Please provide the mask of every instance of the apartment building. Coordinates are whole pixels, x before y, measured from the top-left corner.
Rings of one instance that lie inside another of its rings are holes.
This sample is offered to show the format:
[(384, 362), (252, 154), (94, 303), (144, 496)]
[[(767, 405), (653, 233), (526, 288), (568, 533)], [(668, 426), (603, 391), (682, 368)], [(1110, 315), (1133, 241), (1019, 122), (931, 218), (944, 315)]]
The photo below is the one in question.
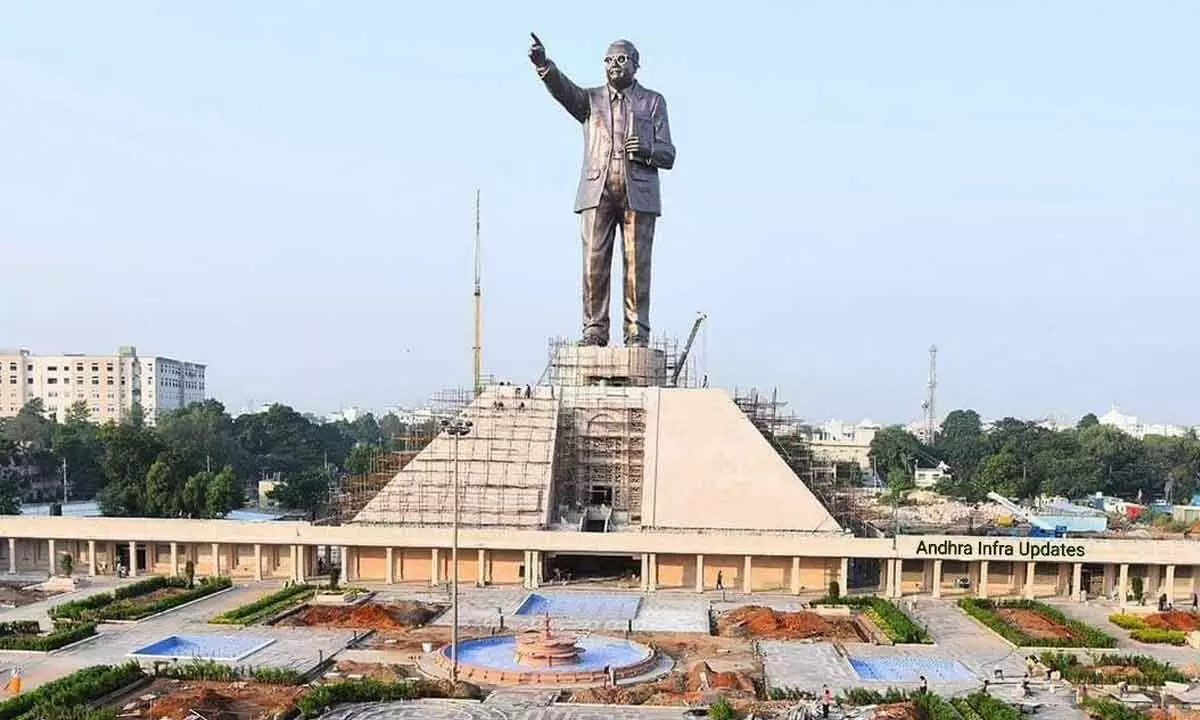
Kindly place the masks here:
[(116, 353), (103, 355), (81, 354), (38, 355), (26, 350), (0, 350), (0, 417), (13, 417), (29, 401), (40, 397), (48, 415), (62, 421), (70, 407), (81, 400), (89, 408), (89, 418), (95, 422), (118, 421), (126, 417), (135, 403), (140, 404), (149, 423), (153, 424), (162, 413), (205, 399), (205, 365), (156, 356), (140, 358), (134, 346), (121, 346)]

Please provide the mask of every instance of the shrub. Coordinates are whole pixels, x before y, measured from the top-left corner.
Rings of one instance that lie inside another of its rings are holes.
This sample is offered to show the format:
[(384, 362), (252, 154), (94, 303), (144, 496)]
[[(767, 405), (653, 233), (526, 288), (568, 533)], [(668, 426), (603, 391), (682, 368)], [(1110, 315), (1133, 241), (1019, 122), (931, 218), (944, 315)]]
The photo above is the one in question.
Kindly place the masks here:
[(329, 590), (334, 591), (338, 590), (339, 579), (341, 572), (341, 566), (334, 566), (330, 568), (329, 575)]
[(296, 670), (289, 668), (276, 668), (262, 667), (254, 670), (250, 675), (254, 681), (266, 684), (287, 685), (299, 685), (304, 683), (305, 679), (304, 674)]
[(708, 717), (718, 720), (735, 720), (736, 714), (725, 697), (719, 697), (715, 702), (711, 703), (708, 709)]
[(23, 635), (36, 634), (40, 633), (40, 623), (35, 620), (26, 620), (22, 621), (17, 621), (0, 623), (0, 637), (15, 635)]
[[(1046, 604), (1031, 600), (1010, 600), (996, 602), (989, 600), (962, 597), (958, 602), (959, 607), (1010, 642), (1018, 646), (1057, 647), (1084, 647), (1111, 648), (1116, 646), (1116, 639), (1099, 630), (1079, 621), (1068, 618), (1060, 611)], [(1034, 638), (1006, 620), (994, 611), (1003, 608), (1016, 608), (1034, 611), (1070, 630), (1072, 635), (1065, 638)]]
[(1083, 706), (1090, 716), (1104, 720), (1146, 720), (1142, 714), (1121, 702), (1102, 698), (1096, 698), (1088, 697), (1081, 702)]
[(828, 597), (837, 600), (840, 596), (840, 586), (838, 581), (834, 580), (829, 582), (828, 587)]
[(1144, 628), (1134, 630), (1130, 633), (1130, 637), (1134, 640), (1145, 643), (1154, 644), (1167, 644), (1179, 646), (1185, 645), (1187, 641), (1187, 633), (1177, 630), (1173, 630), (1154, 628)]
[(60, 567), (63, 575), (68, 578), (72, 576), (73, 570), (73, 556), (69, 553), (65, 553), (60, 560)]
[(297, 584), (291, 585), (248, 604), (240, 606), (212, 618), (209, 622), (216, 624), (234, 624), (249, 625), (263, 618), (273, 615), (310, 597), (314, 590), (312, 585)]
[(194, 587), (195, 570), (195, 565), (192, 560), (188, 560), (185, 565), (185, 575), (187, 586), (190, 589)]
[(928, 720), (963, 720), (961, 713), (949, 702), (935, 693), (926, 692), (922, 693), (916, 693), (910, 697), (918, 707), (918, 717)]
[(1131, 630), (1141, 629), (1145, 627), (1144, 619), (1139, 616), (1121, 613), (1117, 613), (1109, 616), (1108, 621), (1124, 629)]
[(842, 704), (854, 706), (872, 705), (901, 702), (910, 698), (910, 692), (889, 686), (884, 693), (873, 689), (861, 688), (847, 688), (839, 698)]
[(991, 696), (981, 692), (977, 692), (967, 696), (966, 701), (984, 720), (1021, 720), (1019, 711), (1003, 702)]
[[(111, 620), (139, 620), (225, 589), (233, 585), (229, 577), (208, 577), (196, 587), (187, 590), (185, 579), (156, 576), (146, 580), (120, 587), (112, 593), (99, 593), (80, 600), (66, 602), (51, 608), (49, 614), (55, 619), (98, 621)], [(152, 600), (139, 599), (167, 586), (183, 589), (181, 593)]]
[(1134, 599), (1140, 602), (1144, 595), (1144, 579), (1140, 576), (1134, 576), (1131, 580), (1131, 588)]
[(315, 717), (323, 712), (325, 708), (348, 702), (372, 702), (414, 699), (424, 697), (444, 697), (445, 693), (434, 683), (423, 680), (391, 683), (368, 679), (347, 681), (315, 687), (298, 701), (298, 706), (305, 717)]

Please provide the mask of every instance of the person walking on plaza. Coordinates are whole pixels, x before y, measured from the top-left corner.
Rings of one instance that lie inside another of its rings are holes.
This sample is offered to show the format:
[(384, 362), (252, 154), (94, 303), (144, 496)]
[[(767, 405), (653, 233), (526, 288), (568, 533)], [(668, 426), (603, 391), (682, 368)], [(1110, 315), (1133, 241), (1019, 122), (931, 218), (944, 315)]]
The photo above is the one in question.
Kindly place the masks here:
[(723, 572), (719, 570), (716, 577), (716, 590), (723, 590)]
[(830, 706), (833, 700), (832, 693), (828, 685), (823, 685), (821, 694), (822, 716), (824, 718), (828, 718), (829, 714)]

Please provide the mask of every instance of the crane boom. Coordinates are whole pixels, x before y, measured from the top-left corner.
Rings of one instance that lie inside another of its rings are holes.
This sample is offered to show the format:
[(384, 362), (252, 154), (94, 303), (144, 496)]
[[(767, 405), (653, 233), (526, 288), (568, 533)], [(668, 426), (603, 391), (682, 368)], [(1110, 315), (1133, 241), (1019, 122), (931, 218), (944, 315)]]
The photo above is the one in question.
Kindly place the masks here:
[(681, 354), (677, 362), (669, 382), (669, 387), (675, 387), (684, 367), (692, 346), (702, 323), (706, 318), (706, 314), (699, 313), (692, 327)]

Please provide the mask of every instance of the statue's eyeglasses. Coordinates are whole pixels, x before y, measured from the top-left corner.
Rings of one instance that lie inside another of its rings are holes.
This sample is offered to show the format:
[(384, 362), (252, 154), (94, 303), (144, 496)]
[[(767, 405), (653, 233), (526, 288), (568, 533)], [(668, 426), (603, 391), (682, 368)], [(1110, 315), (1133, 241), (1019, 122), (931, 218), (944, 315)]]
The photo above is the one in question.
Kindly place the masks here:
[(606, 56), (603, 62), (607, 65), (617, 65), (622, 66), (626, 64), (629, 60), (628, 56), (624, 54), (612, 56)]

